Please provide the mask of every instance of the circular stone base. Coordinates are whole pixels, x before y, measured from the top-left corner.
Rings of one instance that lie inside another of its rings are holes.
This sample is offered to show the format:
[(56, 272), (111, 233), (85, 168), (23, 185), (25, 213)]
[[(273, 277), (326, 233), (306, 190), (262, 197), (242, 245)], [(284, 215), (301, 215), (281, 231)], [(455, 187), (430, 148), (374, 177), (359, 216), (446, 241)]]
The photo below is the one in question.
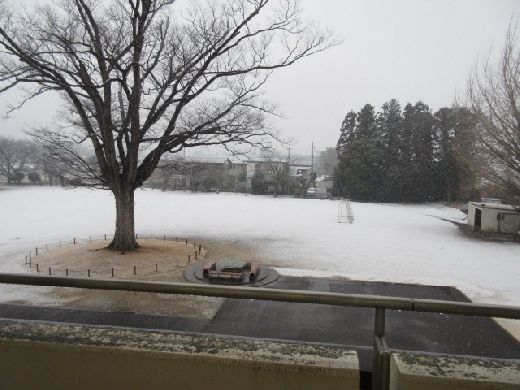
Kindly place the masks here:
[(209, 282), (208, 279), (203, 277), (203, 268), (206, 263), (200, 263), (186, 269), (184, 276), (189, 282), (211, 284), (226, 285), (259, 287), (264, 286), (278, 279), (279, 275), (277, 271), (270, 267), (265, 266), (261, 265), (258, 275), (255, 280), (256, 281), (251, 282), (245, 278), (240, 282), (230, 283), (221, 283)]

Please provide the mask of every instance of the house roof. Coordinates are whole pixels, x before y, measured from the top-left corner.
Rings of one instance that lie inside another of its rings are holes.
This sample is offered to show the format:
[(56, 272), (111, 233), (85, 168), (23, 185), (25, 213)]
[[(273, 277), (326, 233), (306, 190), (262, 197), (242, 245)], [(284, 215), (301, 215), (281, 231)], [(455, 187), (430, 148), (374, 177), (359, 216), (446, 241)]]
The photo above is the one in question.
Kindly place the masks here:
[(493, 203), (468, 202), (478, 208), (494, 209), (499, 210), (504, 210), (518, 212), (520, 213), (520, 206), (516, 206), (503, 204)]
[(285, 160), (281, 160), (269, 158), (256, 158), (258, 159), (246, 160), (244, 161), (247, 163), (287, 163), (287, 161)]
[(209, 157), (188, 157), (184, 158), (179, 158), (175, 160), (167, 161), (167, 160), (163, 162), (167, 163), (185, 162), (190, 163), (202, 163), (206, 164), (210, 163), (215, 164), (223, 164), (228, 161), (234, 164), (245, 164), (244, 162), (237, 159), (226, 157), (217, 157), (213, 158)]

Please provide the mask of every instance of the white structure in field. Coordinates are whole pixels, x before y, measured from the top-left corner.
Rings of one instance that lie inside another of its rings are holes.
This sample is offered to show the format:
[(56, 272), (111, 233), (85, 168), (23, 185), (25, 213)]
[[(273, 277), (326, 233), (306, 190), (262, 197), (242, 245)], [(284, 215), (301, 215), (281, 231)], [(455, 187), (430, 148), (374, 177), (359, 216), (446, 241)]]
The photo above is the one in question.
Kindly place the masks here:
[(322, 175), (322, 176), (317, 177), (315, 183), (316, 192), (315, 194), (316, 198), (323, 199), (327, 199), (331, 197), (332, 193), (333, 186), (333, 182), (330, 177), (331, 176), (326, 175)]
[(343, 199), (339, 202), (338, 209), (338, 223), (353, 223), (354, 217), (353, 211), (352, 210), (351, 203), (349, 199)]
[(468, 202), (468, 225), (470, 226), (476, 231), (510, 234), (519, 234), (520, 230), (520, 207), (496, 203), (486, 203)]

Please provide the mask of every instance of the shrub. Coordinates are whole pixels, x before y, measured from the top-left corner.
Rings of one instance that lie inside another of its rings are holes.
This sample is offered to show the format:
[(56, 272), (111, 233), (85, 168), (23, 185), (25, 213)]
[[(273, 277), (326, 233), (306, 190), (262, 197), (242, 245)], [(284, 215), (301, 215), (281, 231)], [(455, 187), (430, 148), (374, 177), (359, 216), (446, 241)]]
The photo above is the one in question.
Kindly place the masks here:
[(32, 172), (27, 175), (28, 179), (33, 183), (40, 182), (41, 180), (40, 175), (36, 172)]

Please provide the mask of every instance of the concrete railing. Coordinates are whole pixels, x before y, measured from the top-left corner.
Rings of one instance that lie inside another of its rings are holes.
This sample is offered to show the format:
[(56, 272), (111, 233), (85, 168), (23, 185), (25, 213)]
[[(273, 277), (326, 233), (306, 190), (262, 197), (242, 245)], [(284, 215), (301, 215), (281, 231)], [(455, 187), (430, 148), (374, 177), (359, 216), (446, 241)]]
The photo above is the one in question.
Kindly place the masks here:
[(59, 277), (24, 274), (12, 274), (0, 273), (0, 283), (48, 286), (54, 286), (109, 290), (118, 290), (172, 294), (186, 294), (241, 299), (250, 299), (280, 301), (287, 302), (323, 304), (348, 307), (368, 307), (376, 309), (374, 333), (373, 374), (372, 385), (373, 389), (388, 389), (390, 385), (390, 352), (385, 341), (385, 309), (421, 312), (432, 312), (470, 316), (477, 316), (520, 319), (520, 307), (486, 304), (480, 304), (423, 299), (402, 298), (368, 295), (305, 291), (283, 290), (180, 283), (171, 283), (146, 281)]
[(213, 389), (240, 390), (244, 389), (311, 390), (317, 389), (328, 390), (358, 390), (360, 379), (358, 358), (356, 352), (321, 346), (306, 346), (288, 343), (230, 339), (146, 330), (31, 322), (0, 320), (0, 389), (43, 389), (66, 390), (114, 389), (137, 390), (145, 389), (162, 390), (190, 390)]
[(404, 352), (391, 354), (390, 379), (390, 390), (435, 390), (446, 389), (469, 390), (485, 389), (520, 390), (520, 361), (511, 361), (496, 359), (477, 358), (458, 356), (449, 356)]

